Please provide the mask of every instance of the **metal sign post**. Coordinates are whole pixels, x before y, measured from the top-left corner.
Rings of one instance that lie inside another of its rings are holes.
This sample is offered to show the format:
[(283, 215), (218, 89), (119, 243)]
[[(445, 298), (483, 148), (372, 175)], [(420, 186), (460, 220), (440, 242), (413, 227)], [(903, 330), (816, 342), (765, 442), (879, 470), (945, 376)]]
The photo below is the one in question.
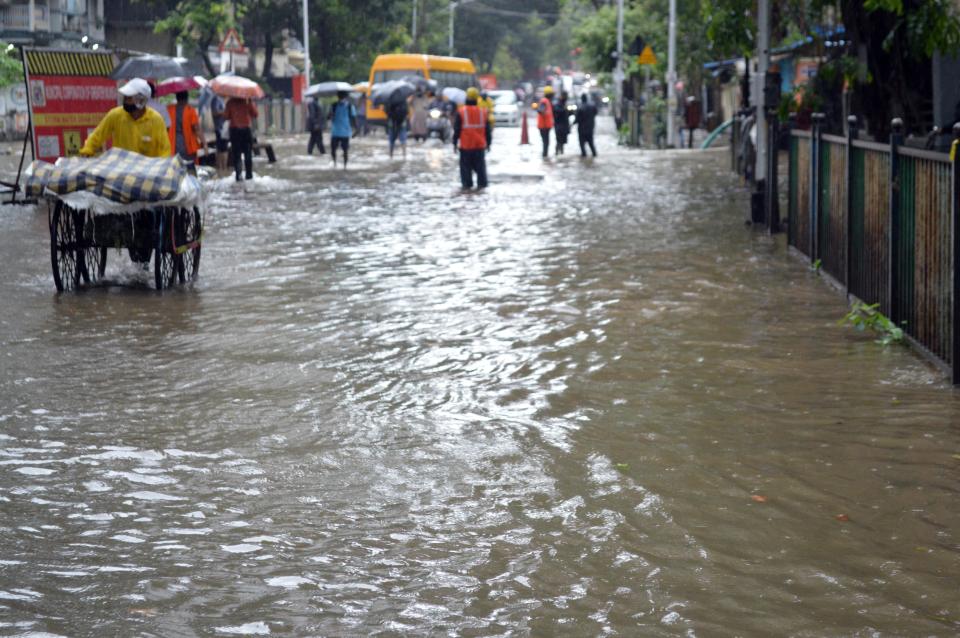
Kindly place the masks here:
[(667, 110), (667, 147), (676, 147), (674, 116), (677, 107), (676, 82), (677, 78), (676, 69), (676, 0), (670, 0), (669, 7), (668, 42), (668, 67), (666, 80), (668, 85)]
[(222, 54), (227, 51), (230, 55), (229, 60), (230, 70), (235, 73), (235, 63), (234, 54), (241, 54), (247, 52), (238, 32), (235, 28), (229, 28), (218, 48), (221, 54), (221, 70), (223, 70), (223, 61)]

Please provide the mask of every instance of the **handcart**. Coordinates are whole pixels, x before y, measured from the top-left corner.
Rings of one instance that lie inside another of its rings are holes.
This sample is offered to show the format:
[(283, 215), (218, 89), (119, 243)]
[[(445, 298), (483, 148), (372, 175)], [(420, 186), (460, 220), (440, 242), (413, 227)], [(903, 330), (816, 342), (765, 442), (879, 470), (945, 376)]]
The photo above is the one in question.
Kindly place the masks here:
[(178, 158), (149, 158), (118, 149), (112, 149), (96, 159), (63, 158), (55, 165), (39, 162), (32, 164), (27, 183), (27, 191), (48, 201), (51, 259), (55, 286), (60, 292), (96, 284), (103, 278), (110, 248), (126, 249), (131, 259), (148, 269), (152, 261), (155, 287), (159, 290), (196, 280), (199, 269), (203, 228), (202, 188), (196, 178), (188, 173)]

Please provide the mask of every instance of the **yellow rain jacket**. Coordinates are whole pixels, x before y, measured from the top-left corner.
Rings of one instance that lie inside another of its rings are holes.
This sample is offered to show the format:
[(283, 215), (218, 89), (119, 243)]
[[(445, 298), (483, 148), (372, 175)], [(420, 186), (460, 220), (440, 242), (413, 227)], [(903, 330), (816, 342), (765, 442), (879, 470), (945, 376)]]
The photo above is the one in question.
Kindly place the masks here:
[(482, 97), (478, 100), (477, 105), (487, 110), (488, 119), (491, 125), (495, 123), (494, 110), (494, 101), (491, 97), (484, 98)]
[(110, 140), (113, 147), (123, 149), (151, 157), (167, 157), (172, 155), (167, 131), (162, 115), (148, 107), (139, 119), (135, 119), (119, 105), (108, 112), (85, 142), (79, 153), (83, 156), (91, 156), (102, 151), (105, 141)]

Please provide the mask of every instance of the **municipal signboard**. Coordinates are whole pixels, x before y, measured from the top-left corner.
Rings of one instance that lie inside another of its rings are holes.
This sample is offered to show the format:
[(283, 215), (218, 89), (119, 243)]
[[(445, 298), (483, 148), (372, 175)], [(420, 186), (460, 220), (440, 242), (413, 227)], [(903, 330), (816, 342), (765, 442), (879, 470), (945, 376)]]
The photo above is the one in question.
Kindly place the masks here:
[(654, 65), (657, 63), (657, 59), (650, 45), (646, 45), (641, 53), (638, 58), (638, 64), (643, 65)]
[(33, 130), (32, 136), (35, 159), (51, 162), (62, 156), (76, 155), (85, 140), (107, 112), (118, 105), (117, 82), (109, 77), (117, 61), (110, 51), (100, 51), (35, 48), (24, 47), (22, 51), (27, 89), (26, 97)]
[(243, 53), (245, 50), (242, 40), (235, 28), (229, 28), (219, 46), (219, 51), (224, 52), (239, 53)]

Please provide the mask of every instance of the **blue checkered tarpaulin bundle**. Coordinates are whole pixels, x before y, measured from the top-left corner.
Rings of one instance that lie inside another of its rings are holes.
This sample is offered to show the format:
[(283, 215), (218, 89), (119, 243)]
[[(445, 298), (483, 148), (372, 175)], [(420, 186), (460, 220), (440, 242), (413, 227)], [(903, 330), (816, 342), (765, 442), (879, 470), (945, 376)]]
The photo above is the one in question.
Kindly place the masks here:
[(114, 148), (95, 158), (62, 158), (55, 164), (35, 160), (31, 165), (26, 183), (26, 193), (36, 197), (51, 193), (62, 195), (84, 190), (118, 203), (127, 204), (138, 202), (153, 203), (167, 201), (176, 197), (186, 173), (184, 166), (177, 157), (152, 158), (125, 150)]

